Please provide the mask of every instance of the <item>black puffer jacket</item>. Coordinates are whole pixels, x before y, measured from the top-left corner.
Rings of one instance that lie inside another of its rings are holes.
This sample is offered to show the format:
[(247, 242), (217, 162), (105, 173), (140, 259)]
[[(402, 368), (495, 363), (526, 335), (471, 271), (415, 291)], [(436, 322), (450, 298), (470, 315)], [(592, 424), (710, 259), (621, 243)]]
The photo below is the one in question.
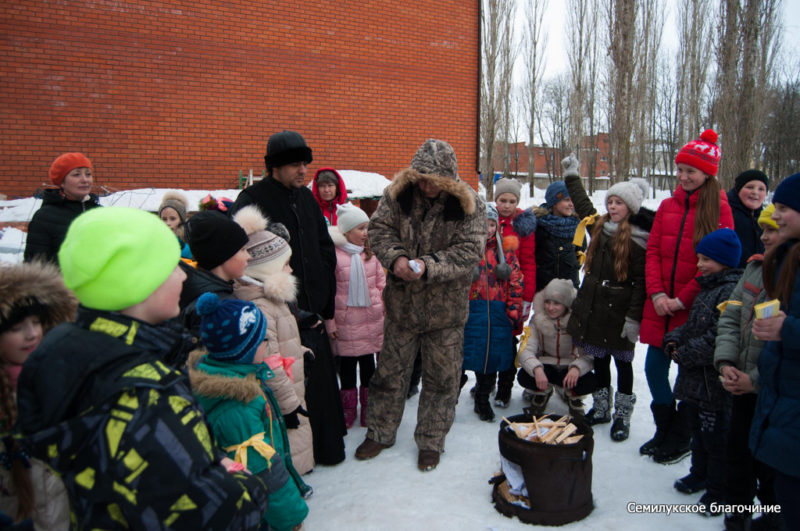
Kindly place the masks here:
[(290, 263), (294, 276), (298, 278), (298, 288), (297, 303), (300, 308), (319, 314), (325, 319), (332, 319), (334, 315), (336, 286), (335, 281), (336, 253), (334, 245), (329, 235), (326, 223), (319, 206), (311, 191), (305, 187), (289, 189), (274, 179), (269, 177), (241, 191), (230, 211), (232, 215), (245, 206), (251, 204), (257, 205), (263, 214), (273, 222), (279, 222), (286, 226), (291, 236), (290, 245), (292, 252)]
[(762, 230), (758, 223), (758, 218), (761, 214), (762, 208), (751, 210), (744, 205), (735, 190), (731, 189), (727, 194), (729, 204), (733, 213), (734, 225), (734, 229), (739, 238), (742, 245), (742, 253), (739, 267), (744, 268), (748, 260), (753, 254), (764, 254), (764, 246), (760, 239)]
[(86, 201), (76, 201), (70, 200), (63, 196), (60, 190), (54, 189), (47, 189), (43, 194), (41, 207), (33, 216), (28, 226), (26, 246), (24, 253), (24, 261), (29, 262), (37, 256), (53, 263), (58, 263), (57, 256), (59, 248), (65, 237), (69, 226), (74, 219), (82, 213), (93, 208), (100, 207), (97, 195), (91, 193)]
[(664, 336), (664, 348), (670, 353), (670, 343), (676, 344), (677, 348), (672, 356), (679, 365), (679, 370), (674, 391), (676, 399), (691, 401), (707, 411), (719, 411), (726, 407), (731, 395), (724, 390), (719, 380), (719, 374), (715, 369), (713, 364), (718, 321), (721, 312), (716, 307), (728, 299), (742, 274), (742, 269), (726, 269), (713, 275), (696, 277), (701, 289), (694, 300), (687, 321)]
[(187, 276), (183, 283), (179, 305), (181, 309), (180, 318), (184, 326), (198, 341), (200, 337), (200, 317), (196, 311), (196, 301), (204, 293), (209, 292), (217, 294), (220, 299), (233, 299), (233, 282), (228, 282), (209, 272), (201, 269), (195, 268), (181, 260), (178, 264)]

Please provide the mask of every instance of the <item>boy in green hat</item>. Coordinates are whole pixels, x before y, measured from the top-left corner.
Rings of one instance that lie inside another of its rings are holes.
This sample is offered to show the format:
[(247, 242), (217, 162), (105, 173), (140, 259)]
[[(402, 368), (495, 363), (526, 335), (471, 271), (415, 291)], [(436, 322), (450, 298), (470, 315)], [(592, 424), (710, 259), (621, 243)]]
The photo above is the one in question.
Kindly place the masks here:
[(55, 327), (25, 363), (18, 382), (19, 430), (29, 454), (47, 463), (63, 480), (69, 497), (73, 528), (206, 529), (256, 529), (267, 506), (265, 485), (259, 477), (227, 471), (209, 433), (202, 412), (190, 391), (186, 375), (165, 365), (161, 359), (185, 348), (186, 338), (181, 329), (164, 323), (179, 314), (178, 300), (185, 275), (177, 266), (181, 249), (169, 228), (152, 214), (140, 210), (116, 207), (92, 210), (78, 217), (71, 225), (58, 255), (65, 285), (74, 292), (81, 304), (76, 321)]

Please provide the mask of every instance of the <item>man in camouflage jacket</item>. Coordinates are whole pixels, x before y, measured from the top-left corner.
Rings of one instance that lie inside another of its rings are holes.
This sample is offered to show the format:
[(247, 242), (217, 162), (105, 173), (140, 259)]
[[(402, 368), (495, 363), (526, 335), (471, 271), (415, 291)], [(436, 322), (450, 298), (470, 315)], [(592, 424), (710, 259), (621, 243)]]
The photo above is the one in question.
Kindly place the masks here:
[(476, 193), (458, 177), (456, 159), (451, 145), (439, 140), (427, 140), (412, 158), (411, 167), (398, 173), (386, 190), (370, 223), (368, 235), (371, 247), (382, 264), (389, 271), (384, 296), (386, 312), (383, 345), (376, 372), (370, 382), (367, 438), (355, 453), (358, 459), (369, 459), (394, 444), (397, 429), (401, 421), (410, 377), (417, 352), (421, 352), (423, 372), (415, 439), (420, 451), (418, 465), (421, 470), (429, 470), (436, 467), (454, 417), (462, 363), (463, 331), (468, 315), (468, 293), (474, 268), (481, 259), (486, 237), (486, 211)]

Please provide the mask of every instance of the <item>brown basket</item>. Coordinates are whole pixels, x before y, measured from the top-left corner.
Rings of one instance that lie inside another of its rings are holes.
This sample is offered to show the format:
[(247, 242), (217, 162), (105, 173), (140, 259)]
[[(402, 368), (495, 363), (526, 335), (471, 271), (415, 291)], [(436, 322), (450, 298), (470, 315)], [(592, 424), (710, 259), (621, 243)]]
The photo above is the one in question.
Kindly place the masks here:
[[(503, 494), (503, 489), (499, 488), (503, 481), (496, 481), (493, 490), (493, 499), (497, 510), (507, 516), (517, 516), (522, 522), (539, 525), (561, 525), (585, 518), (593, 509), (593, 500), (591, 492), (592, 474), (593, 431), (584, 421), (571, 420), (578, 427), (576, 434), (582, 434), (583, 438), (576, 443), (555, 445), (519, 439), (513, 432), (506, 429), (507, 423), (502, 420), (499, 433), (499, 447), (501, 455), (508, 460), (520, 466), (524, 477), (531, 506), (530, 510), (510, 503)], [(510, 422), (530, 422), (531, 418), (525, 415), (517, 415), (509, 418)], [(558, 415), (549, 415), (550, 419), (557, 420)]]

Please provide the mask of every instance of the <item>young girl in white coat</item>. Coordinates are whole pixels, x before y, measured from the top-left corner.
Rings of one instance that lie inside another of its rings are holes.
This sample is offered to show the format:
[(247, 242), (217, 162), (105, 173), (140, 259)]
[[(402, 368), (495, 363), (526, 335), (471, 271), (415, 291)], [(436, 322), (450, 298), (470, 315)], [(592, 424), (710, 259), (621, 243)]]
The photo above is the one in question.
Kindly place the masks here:
[[(341, 396), (346, 425), (348, 429), (354, 425), (359, 398), (361, 406), (360, 424), (366, 426), (369, 381), (375, 369), (375, 353), (380, 351), (383, 341), (383, 317), (384, 311), (382, 294), (386, 281), (382, 266), (369, 248), (367, 242), (367, 227), (369, 219), (364, 211), (348, 202), (337, 207), (338, 224), (329, 228), (336, 250), (337, 263), (335, 272), (336, 284), (335, 309), (334, 319), (325, 322), (334, 354), (340, 357)], [(360, 391), (356, 389), (356, 368), (360, 371)]]

